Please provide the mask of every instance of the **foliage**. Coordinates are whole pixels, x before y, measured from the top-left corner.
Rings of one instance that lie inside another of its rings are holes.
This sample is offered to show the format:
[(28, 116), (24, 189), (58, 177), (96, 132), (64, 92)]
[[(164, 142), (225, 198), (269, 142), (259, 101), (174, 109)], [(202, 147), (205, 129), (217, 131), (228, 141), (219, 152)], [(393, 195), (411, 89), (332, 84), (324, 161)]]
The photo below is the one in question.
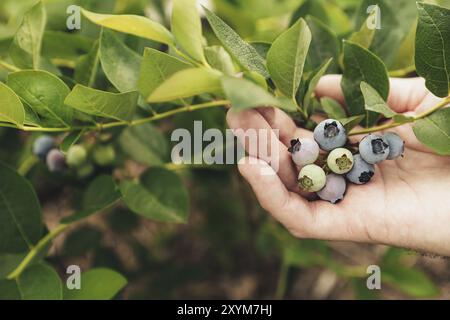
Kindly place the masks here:
[[(326, 242), (295, 240), (279, 227), (267, 222), (257, 207), (257, 221), (246, 221), (245, 200), (235, 186), (235, 173), (228, 167), (186, 165), (177, 167), (170, 163), (168, 129), (176, 126), (192, 130), (193, 120), (201, 119), (206, 127), (224, 129), (224, 106), (230, 105), (240, 110), (266, 106), (278, 107), (290, 113), (301, 125), (310, 126), (314, 114), (324, 114), (341, 120), (350, 131), (359, 124), (366, 126), (365, 132), (377, 132), (379, 120), (389, 119), (390, 128), (412, 122), (417, 139), (439, 154), (450, 156), (450, 113), (445, 108), (450, 102), (450, 13), (448, 1), (396, 1), (270, 0), (263, 6), (257, 0), (214, 0), (215, 10), (199, 9), (195, 0), (174, 0), (172, 12), (167, 13), (162, 0), (146, 1), (75, 1), (83, 10), (82, 29), (68, 33), (65, 24), (67, 6), (74, 1), (5, 0), (0, 5), (0, 133), (2, 155), (0, 197), (0, 299), (112, 299), (128, 283), (123, 275), (107, 268), (96, 268), (83, 272), (82, 281), (87, 285), (79, 292), (66, 290), (58, 272), (46, 257), (50, 243), (69, 228), (96, 217), (96, 213), (108, 213), (107, 217), (124, 216), (132, 228), (150, 221), (185, 224), (190, 221), (190, 212), (204, 212), (203, 230), (191, 229), (205, 235), (202, 241), (221, 248), (215, 257), (217, 264), (231, 264), (229, 254), (243, 243), (261, 248), (259, 260), (275, 255), (282, 262), (277, 297), (282, 298), (287, 289), (288, 270), (317, 267), (328, 269), (354, 284), (355, 296), (368, 297), (360, 285), (366, 271), (336, 262)], [(389, 92), (389, 75), (407, 76), (417, 74), (426, 79), (427, 88), (445, 101), (425, 114), (409, 118), (394, 113), (386, 103)], [(30, 153), (30, 146), (36, 137), (35, 132), (46, 132), (56, 137), (64, 154), (75, 144), (83, 144), (91, 154), (88, 164), (61, 174), (50, 174)], [(437, 289), (425, 273), (415, 268), (408, 268), (397, 258), (385, 265), (390, 274), (385, 280), (387, 284), (412, 297), (428, 297), (437, 295)], [(71, 214), (60, 220), (60, 225), (48, 231), (42, 226), (48, 218), (42, 208), (52, 193), (62, 192), (62, 185), (73, 191)], [(314, 88), (325, 73), (343, 73), (342, 87), (347, 108), (328, 98), (316, 99)], [(146, 260), (170, 276), (197, 278), (196, 270), (181, 269), (175, 265), (164, 269), (155, 244)], [(383, 29), (368, 30), (366, 8), (373, 3), (378, 4), (383, 12)], [(96, 244), (97, 232), (90, 232), (89, 245), (82, 252), (96, 249), (97, 260), (114, 255)], [(152, 241), (165, 247), (174, 229), (158, 223), (162, 230)], [(149, 251), (143, 244), (132, 243), (133, 252)], [(127, 270), (119, 270), (131, 279), (138, 276)], [(175, 278), (173, 286), (188, 280)], [(130, 170), (130, 163), (139, 166), (139, 170)], [(166, 291), (157, 298), (171, 296)], [(100, 261), (92, 267), (105, 267)], [(226, 229), (234, 222), (238, 227)]]

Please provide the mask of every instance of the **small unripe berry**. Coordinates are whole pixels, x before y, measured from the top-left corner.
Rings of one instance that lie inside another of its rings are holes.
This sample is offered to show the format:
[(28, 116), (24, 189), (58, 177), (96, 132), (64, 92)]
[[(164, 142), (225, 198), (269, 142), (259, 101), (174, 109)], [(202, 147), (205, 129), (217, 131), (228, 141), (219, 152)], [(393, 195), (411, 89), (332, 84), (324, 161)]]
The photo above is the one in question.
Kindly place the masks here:
[(86, 178), (90, 177), (94, 172), (94, 165), (93, 167), (92, 163), (85, 163), (85, 164), (78, 168), (76, 172), (78, 177), (83, 179)]
[(344, 148), (339, 148), (332, 151), (329, 155), (327, 159), (327, 165), (329, 169), (333, 172), (337, 174), (345, 174), (349, 172), (353, 167), (353, 157), (352, 153), (348, 150)]
[(52, 149), (47, 155), (46, 159), (46, 163), (48, 168), (50, 172), (61, 172), (65, 170), (67, 168), (66, 159), (64, 155), (60, 150), (56, 149)]
[(318, 144), (314, 141), (310, 139), (297, 139), (291, 141), (291, 146), (289, 149), (292, 155), (292, 159), (295, 164), (301, 167), (307, 165), (312, 164), (318, 159), (320, 151)]
[(86, 162), (87, 158), (87, 152), (85, 148), (83, 146), (79, 145), (74, 145), (68, 150), (67, 155), (67, 164), (71, 167), (76, 168), (81, 166)]
[(346, 191), (346, 182), (344, 177), (339, 175), (333, 174), (328, 174), (327, 179), (326, 186), (316, 194), (323, 200), (328, 201), (334, 204), (343, 199)]
[(303, 190), (309, 192), (317, 192), (321, 190), (325, 186), (326, 182), (326, 175), (324, 170), (320, 167), (316, 165), (307, 165), (301, 169), (298, 179), (299, 183), (299, 187)]
[(96, 164), (100, 166), (108, 166), (114, 163), (115, 157), (116, 157), (116, 153), (114, 149), (111, 145), (107, 145), (107, 146), (100, 145), (95, 148), (93, 152), (93, 158)]
[(45, 161), (46, 158), (48, 153), (53, 149), (55, 145), (55, 141), (53, 137), (46, 135), (42, 135), (34, 141), (33, 146), (33, 154), (35, 155), (42, 160)]

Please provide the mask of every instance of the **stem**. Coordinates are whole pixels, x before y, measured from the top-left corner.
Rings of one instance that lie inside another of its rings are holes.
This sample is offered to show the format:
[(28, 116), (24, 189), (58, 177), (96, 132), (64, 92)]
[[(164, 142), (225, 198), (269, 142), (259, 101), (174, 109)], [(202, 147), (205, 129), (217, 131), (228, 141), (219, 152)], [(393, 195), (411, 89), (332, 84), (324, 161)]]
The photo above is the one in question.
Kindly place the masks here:
[(31, 169), (37, 164), (39, 160), (36, 156), (32, 155), (33, 156), (30, 156), (20, 165), (18, 169), (18, 173), (23, 176), (26, 176)]
[(55, 238), (67, 229), (69, 225), (61, 224), (54, 229), (50, 232), (43, 238), (33, 247), (31, 249), (15, 270), (10, 273), (7, 278), (9, 280), (17, 279), (22, 273), (29, 265), (40, 252), (42, 250)]
[(172, 49), (180, 56), (192, 64), (198, 67), (201, 66), (203, 65), (192, 59), (192, 58), (185, 54), (175, 46), (172, 46)]
[[(351, 132), (350, 132), (349, 136), (352, 136), (372, 133), (386, 130), (404, 125), (406, 123), (390, 122), (383, 125), (373, 127), (365, 129), (359, 130), (355, 130)], [(450, 104), (450, 96), (440, 102), (440, 103), (424, 112), (416, 116), (412, 119), (412, 122), (414, 122), (425, 118), (429, 116), (439, 110)]]
[(149, 117), (131, 121), (132, 122), (120, 121), (103, 124), (98, 124), (94, 126), (86, 126), (64, 127), (56, 128), (34, 127), (26, 126), (18, 127), (12, 124), (5, 123), (0, 126), (13, 128), (18, 129), (29, 132), (51, 132), (55, 133), (60, 132), (68, 132), (82, 130), (103, 130), (123, 126), (135, 126), (163, 119), (180, 113), (200, 110), (214, 107), (230, 105), (230, 101), (226, 100), (218, 100), (216, 101), (208, 102), (195, 105), (190, 105), (173, 110), (158, 114), (153, 115)]
[(21, 71), (21, 69), (14, 66), (2, 60), (0, 60), (0, 66), (1, 66), (10, 71), (13, 72)]
[(287, 286), (287, 282), (289, 267), (287, 263), (286, 263), (283, 258), (279, 274), (277, 287), (275, 295), (275, 299), (280, 300), (284, 298), (286, 291)]

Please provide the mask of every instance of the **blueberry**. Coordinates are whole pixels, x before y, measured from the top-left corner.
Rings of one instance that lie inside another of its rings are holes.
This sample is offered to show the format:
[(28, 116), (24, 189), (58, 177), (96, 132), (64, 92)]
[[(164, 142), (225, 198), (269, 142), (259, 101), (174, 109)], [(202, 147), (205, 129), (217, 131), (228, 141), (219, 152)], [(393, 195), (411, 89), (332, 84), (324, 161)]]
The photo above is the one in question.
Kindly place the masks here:
[(47, 155), (46, 160), (47, 166), (50, 172), (61, 172), (65, 170), (67, 166), (66, 164), (66, 160), (64, 155), (60, 150), (56, 149), (52, 149)]
[(329, 119), (322, 122), (318, 125), (314, 131), (314, 137), (315, 141), (319, 144), (320, 148), (326, 151), (330, 151), (337, 148), (343, 147), (347, 141), (347, 137), (346, 130), (340, 122), (332, 119)]
[(318, 159), (320, 150), (318, 144), (314, 140), (308, 139), (297, 139), (291, 141), (291, 146), (288, 151), (291, 152), (293, 161), (298, 166), (302, 167), (306, 165), (312, 164)]
[(355, 184), (362, 185), (367, 183), (371, 180), (375, 173), (375, 169), (374, 165), (369, 164), (363, 160), (362, 156), (358, 154), (354, 156), (354, 165), (352, 170), (346, 176), (349, 181)]
[(77, 176), (82, 179), (90, 177), (94, 172), (94, 166), (91, 164), (93, 163), (86, 163), (84, 164), (78, 168), (77, 169)]
[(114, 148), (110, 145), (100, 145), (95, 148), (93, 152), (93, 157), (96, 164), (103, 167), (111, 165), (114, 162), (116, 155)]
[(326, 178), (326, 186), (316, 194), (323, 200), (328, 201), (334, 204), (343, 199), (346, 191), (346, 182), (344, 177), (339, 175), (333, 174), (329, 174)]
[(325, 186), (326, 182), (326, 176), (324, 170), (320, 167), (316, 165), (308, 165), (303, 167), (299, 175), (299, 187), (303, 190), (309, 192), (317, 192), (321, 190)]
[(46, 158), (51, 149), (53, 149), (55, 145), (55, 143), (54, 139), (50, 136), (46, 135), (42, 135), (34, 141), (33, 148), (33, 154), (40, 158), (41, 160), (45, 161)]
[(67, 153), (67, 164), (71, 167), (76, 168), (81, 166), (86, 162), (87, 158), (87, 152), (85, 148), (83, 146), (79, 145), (75, 145), (71, 147), (70, 148)]
[(387, 159), (390, 151), (388, 142), (384, 137), (377, 135), (372, 134), (367, 136), (360, 142), (359, 147), (359, 151), (361, 156), (367, 163), (372, 164), (376, 164), (381, 162)]
[(343, 148), (339, 148), (332, 151), (328, 156), (327, 161), (327, 165), (329, 169), (333, 172), (337, 174), (344, 174), (349, 172), (353, 167), (353, 161), (354, 161), (352, 153), (347, 149)]
[(385, 141), (386, 140), (389, 145), (389, 154), (387, 159), (389, 160), (393, 160), (401, 156), (403, 156), (405, 148), (405, 143), (401, 137), (398, 134), (391, 132), (384, 134)]

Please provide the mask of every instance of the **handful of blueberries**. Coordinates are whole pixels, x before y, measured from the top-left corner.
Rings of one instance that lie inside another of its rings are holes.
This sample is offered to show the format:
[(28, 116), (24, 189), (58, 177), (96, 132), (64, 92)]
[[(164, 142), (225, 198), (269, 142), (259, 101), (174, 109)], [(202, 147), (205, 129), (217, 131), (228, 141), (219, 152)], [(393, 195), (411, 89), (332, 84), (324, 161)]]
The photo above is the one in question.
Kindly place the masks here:
[[(347, 187), (346, 179), (352, 183), (362, 185), (370, 182), (375, 173), (375, 165), (386, 160), (393, 160), (403, 155), (405, 142), (395, 133), (390, 132), (382, 136), (371, 134), (362, 139), (359, 145), (359, 153), (352, 153), (346, 146), (348, 138), (346, 130), (339, 121), (330, 118), (320, 123), (314, 131), (314, 139), (300, 139), (292, 140), (289, 150), (292, 155), (293, 162), (301, 168), (298, 179), (299, 187), (306, 192), (316, 192), (319, 198), (335, 204), (344, 198)], [(327, 153), (326, 158), (321, 159), (320, 148)]]

